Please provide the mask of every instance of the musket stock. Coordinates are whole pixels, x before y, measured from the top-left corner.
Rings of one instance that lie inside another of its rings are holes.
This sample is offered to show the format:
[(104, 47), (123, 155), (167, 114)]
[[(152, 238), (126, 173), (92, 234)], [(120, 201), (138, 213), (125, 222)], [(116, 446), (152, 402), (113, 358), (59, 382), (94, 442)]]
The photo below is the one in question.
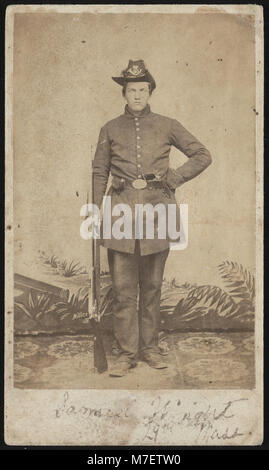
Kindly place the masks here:
[[(89, 297), (89, 316), (94, 334), (94, 368), (100, 373), (106, 371), (108, 367), (100, 323), (101, 321), (100, 298), (100, 247), (99, 240), (94, 235), (94, 227), (92, 227), (91, 252), (91, 257), (92, 269), (90, 270), (91, 280), (91, 294)], [(94, 198), (94, 187), (93, 168), (91, 168), (91, 201), (93, 204)]]

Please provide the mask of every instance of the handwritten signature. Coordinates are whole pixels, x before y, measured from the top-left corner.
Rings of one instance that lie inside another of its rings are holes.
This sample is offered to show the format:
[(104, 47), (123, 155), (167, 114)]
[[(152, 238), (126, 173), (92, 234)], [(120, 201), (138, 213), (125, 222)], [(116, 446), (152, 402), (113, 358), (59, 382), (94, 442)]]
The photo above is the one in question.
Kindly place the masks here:
[(55, 417), (59, 418), (64, 415), (71, 416), (77, 416), (87, 418), (129, 418), (129, 409), (132, 405), (132, 403), (126, 407), (121, 407), (117, 409), (99, 407), (79, 406), (75, 404), (70, 403), (69, 393), (65, 391), (63, 401), (55, 410)]
[[(202, 403), (193, 402), (191, 407), (186, 408), (186, 404), (180, 400), (165, 400), (159, 396), (150, 402), (147, 408), (147, 413), (142, 416), (141, 422), (144, 432), (142, 440), (156, 443), (161, 434), (174, 433), (180, 430), (189, 429), (194, 430), (194, 443), (216, 443), (221, 440), (229, 440), (244, 436), (242, 430), (232, 422), (232, 418), (236, 417), (236, 407), (238, 403), (247, 400), (246, 398), (241, 398), (234, 400), (230, 400), (222, 404), (217, 407), (213, 407), (209, 402), (206, 406)], [(95, 419), (112, 419), (114, 423), (122, 424), (128, 420), (132, 419), (133, 414), (134, 400), (129, 401), (129, 403), (115, 408), (111, 407), (94, 407), (79, 405), (72, 403), (68, 392), (64, 392), (63, 401), (55, 410), (55, 417), (58, 419), (63, 416), (78, 417), (91, 421)]]
[[(206, 444), (208, 441), (227, 440), (245, 435), (240, 431), (238, 426), (230, 425), (229, 421), (235, 416), (233, 411), (236, 403), (243, 401), (248, 399), (240, 399), (228, 401), (218, 408), (213, 408), (209, 403), (206, 410), (196, 409), (197, 402), (194, 402), (191, 411), (186, 411), (179, 400), (174, 404), (169, 400), (163, 403), (160, 396), (151, 402), (153, 410), (150, 414), (144, 416), (144, 425), (146, 429), (144, 440), (148, 440), (156, 442), (160, 431), (170, 432), (171, 433), (177, 428), (192, 428), (197, 430), (195, 442), (201, 441)], [(227, 422), (227, 425), (223, 431), (223, 422)], [(178, 409), (178, 412), (175, 412), (175, 404)], [(221, 430), (217, 427), (221, 422)]]

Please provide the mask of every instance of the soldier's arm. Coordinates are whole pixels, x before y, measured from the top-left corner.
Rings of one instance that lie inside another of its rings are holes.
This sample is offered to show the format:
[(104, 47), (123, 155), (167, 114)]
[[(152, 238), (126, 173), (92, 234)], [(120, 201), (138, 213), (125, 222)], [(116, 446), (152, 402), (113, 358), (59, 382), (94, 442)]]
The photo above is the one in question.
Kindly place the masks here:
[(102, 127), (100, 132), (97, 147), (94, 158), (93, 165), (94, 189), (94, 203), (99, 207), (101, 206), (104, 194), (105, 194), (110, 170), (111, 155), (110, 154), (110, 144), (107, 127), (106, 125)]
[(167, 175), (167, 182), (170, 187), (174, 189), (198, 175), (210, 165), (212, 161), (211, 155), (204, 145), (200, 142), (177, 121), (172, 119), (170, 131), (170, 143), (186, 155), (189, 159), (182, 165), (176, 169), (169, 168)]

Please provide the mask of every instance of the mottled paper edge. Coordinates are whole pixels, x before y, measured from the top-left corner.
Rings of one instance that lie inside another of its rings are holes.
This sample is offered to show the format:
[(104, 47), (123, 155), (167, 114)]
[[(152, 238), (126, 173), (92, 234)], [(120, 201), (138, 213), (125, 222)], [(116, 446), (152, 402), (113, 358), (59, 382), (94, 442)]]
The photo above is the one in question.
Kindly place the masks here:
[[(256, 386), (254, 390), (242, 390), (242, 395), (254, 395), (256, 416), (255, 435), (246, 443), (239, 443), (241, 445), (260, 445), (263, 440), (263, 7), (255, 5), (136, 5), (123, 6), (114, 5), (16, 5), (7, 7), (6, 18), (6, 70), (5, 74), (6, 86), (5, 106), (6, 110), (6, 142), (5, 146), (6, 160), (6, 174), (5, 187), (6, 195), (5, 218), (5, 358), (5, 442), (9, 445), (31, 445), (34, 441), (34, 435), (25, 443), (17, 433), (16, 424), (9, 412), (12, 406), (12, 400), (15, 395), (23, 400), (24, 395), (53, 395), (53, 390), (44, 391), (32, 390), (23, 391), (13, 388), (13, 260), (14, 255), (13, 246), (14, 239), (13, 230), (13, 128), (12, 117), (13, 95), (13, 29), (14, 13), (40, 12), (79, 13), (86, 12), (99, 14), (110, 13), (186, 13), (202, 13), (207, 14), (214, 13), (247, 14), (255, 16), (255, 36), (256, 72), (259, 68), (259, 74), (256, 73), (256, 109), (259, 113), (256, 118), (256, 289), (257, 293), (256, 302), (256, 318), (255, 335), (256, 351), (255, 355), (256, 371)], [(179, 392), (181, 396), (193, 392), (197, 395), (218, 395), (223, 391), (201, 390), (184, 390)], [(91, 396), (102, 394), (106, 402), (109, 391), (90, 390)], [(130, 391), (116, 390), (118, 398), (130, 395)], [(143, 395), (156, 396), (156, 392), (147, 391)], [(159, 391), (164, 395), (171, 396), (171, 391)], [(233, 395), (234, 390), (224, 390), (225, 394)], [(139, 392), (131, 391), (132, 396), (139, 396)], [(44, 434), (44, 440), (39, 445), (45, 444), (46, 428)], [(239, 441), (227, 443), (231, 445), (237, 445)], [(191, 441), (188, 445), (194, 445)], [(175, 444), (173, 438), (171, 443)], [(77, 395), (81, 392), (77, 390)]]

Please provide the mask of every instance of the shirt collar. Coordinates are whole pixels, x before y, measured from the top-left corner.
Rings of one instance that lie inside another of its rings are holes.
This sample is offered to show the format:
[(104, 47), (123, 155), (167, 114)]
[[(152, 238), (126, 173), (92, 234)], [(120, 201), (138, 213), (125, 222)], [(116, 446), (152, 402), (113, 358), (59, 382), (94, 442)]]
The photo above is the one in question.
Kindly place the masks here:
[(132, 118), (139, 117), (143, 117), (149, 114), (151, 111), (149, 104), (147, 104), (145, 108), (141, 111), (136, 111), (138, 112), (131, 110), (128, 106), (127, 104), (125, 107), (125, 115)]

